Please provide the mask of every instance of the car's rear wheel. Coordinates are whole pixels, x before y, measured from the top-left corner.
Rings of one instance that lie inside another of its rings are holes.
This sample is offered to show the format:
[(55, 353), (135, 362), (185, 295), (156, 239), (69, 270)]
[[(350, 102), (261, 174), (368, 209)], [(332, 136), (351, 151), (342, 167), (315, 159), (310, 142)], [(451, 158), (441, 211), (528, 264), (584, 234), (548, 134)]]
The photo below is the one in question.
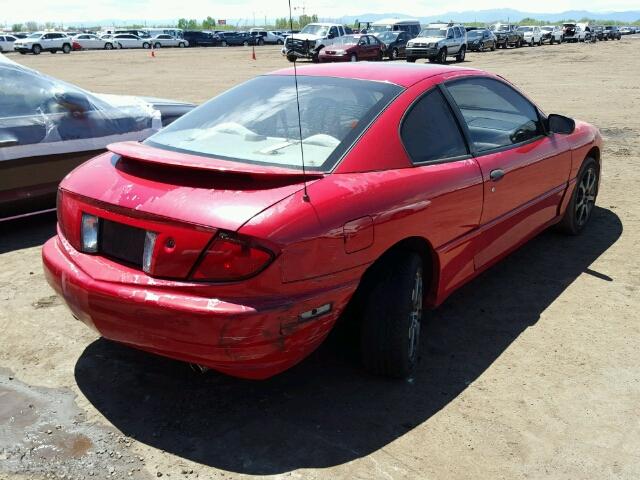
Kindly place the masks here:
[(389, 257), (377, 273), (378, 278), (365, 296), (364, 314), (361, 338), (362, 358), (365, 368), (374, 374), (397, 378), (406, 378), (411, 374), (416, 364), (418, 357), (424, 293), (423, 264), (421, 257), (414, 253), (396, 253)]
[(180, 42), (178, 46), (180, 47), (178, 48), (185, 48), (186, 46), (187, 45), (183, 42)]
[(446, 46), (439, 51), (437, 58), (437, 62), (441, 64), (446, 64), (447, 52)]
[(283, 40), (278, 39), (276, 43), (279, 45), (283, 45), (284, 44)]
[(104, 48), (105, 50), (109, 50), (113, 49), (113, 45), (110, 43), (105, 43)]
[(151, 44), (147, 42), (144, 42), (142, 46), (145, 49), (149, 49), (151, 46)]
[(64, 44), (62, 48), (62, 50), (64, 54), (68, 54), (70, 53), (72, 49), (70, 45), (68, 44)]
[(598, 182), (599, 176), (599, 168), (595, 159), (589, 157), (585, 159), (580, 171), (573, 194), (558, 228), (565, 233), (572, 235), (578, 235), (583, 230), (591, 216), (597, 195), (599, 186)]
[(381, 49), (378, 53), (377, 58), (376, 56), (376, 61), (382, 61), (383, 59), (384, 54), (383, 53)]
[(462, 46), (456, 56), (456, 62), (462, 62), (465, 60), (466, 54), (466, 47), (464, 46)]
[(246, 46), (250, 46), (249, 45), (248, 41), (244, 41), (243, 44), (243, 46), (248, 47)]
[(221, 44), (222, 47), (227, 47), (228, 45), (226, 41), (222, 41)]
[(390, 59), (393, 60), (397, 60), (399, 56), (399, 52), (397, 48), (393, 48), (391, 51), (390, 55)]
[(32, 53), (35, 55), (39, 55), (41, 53), (42, 49), (39, 45), (34, 45), (32, 48)]
[(542, 46), (543, 44), (541, 37), (538, 41), (538, 46)]
[(161, 43), (157, 42), (153, 45), (154, 49), (160, 49), (162, 47)]

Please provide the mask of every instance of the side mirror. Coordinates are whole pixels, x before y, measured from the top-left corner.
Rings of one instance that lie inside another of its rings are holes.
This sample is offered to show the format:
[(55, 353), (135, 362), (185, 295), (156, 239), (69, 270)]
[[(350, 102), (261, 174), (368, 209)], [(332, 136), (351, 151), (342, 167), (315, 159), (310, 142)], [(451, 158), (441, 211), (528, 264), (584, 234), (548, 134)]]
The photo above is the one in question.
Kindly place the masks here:
[(83, 117), (86, 112), (92, 110), (91, 104), (87, 98), (82, 94), (74, 92), (63, 92), (54, 94), (56, 102), (70, 112), (72, 116), (78, 118)]
[(551, 133), (566, 134), (570, 134), (574, 132), (575, 128), (575, 121), (571, 118), (556, 114), (550, 114), (548, 117), (548, 128)]

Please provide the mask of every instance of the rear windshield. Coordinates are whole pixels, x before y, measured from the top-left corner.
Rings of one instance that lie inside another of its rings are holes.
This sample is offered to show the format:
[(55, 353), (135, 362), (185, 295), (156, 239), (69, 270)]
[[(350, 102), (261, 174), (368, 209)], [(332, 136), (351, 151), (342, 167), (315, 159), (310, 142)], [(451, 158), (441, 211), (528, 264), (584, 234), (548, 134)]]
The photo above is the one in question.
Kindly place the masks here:
[(329, 171), (373, 120), (403, 89), (399, 86), (384, 82), (324, 77), (298, 76), (298, 86), (302, 136), (298, 120), (295, 81), (293, 76), (269, 75), (255, 78), (224, 93), (190, 112), (148, 139), (145, 143), (155, 147), (199, 155), (250, 163), (301, 169), (301, 136), (306, 169), (318, 171)]

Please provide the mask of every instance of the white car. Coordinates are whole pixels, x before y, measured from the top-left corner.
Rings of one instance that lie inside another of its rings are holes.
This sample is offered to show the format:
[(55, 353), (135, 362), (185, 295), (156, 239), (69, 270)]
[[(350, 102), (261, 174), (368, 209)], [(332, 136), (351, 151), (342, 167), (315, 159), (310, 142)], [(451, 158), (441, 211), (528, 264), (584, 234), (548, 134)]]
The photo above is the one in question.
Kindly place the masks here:
[(23, 39), (17, 39), (14, 43), (14, 50), (22, 54), (31, 53), (38, 55), (43, 51), (47, 51), (54, 53), (61, 51), (66, 54), (70, 53), (72, 49), (72, 39), (62, 32), (36, 32)]
[(0, 35), (0, 52), (7, 52), (14, 51), (14, 42), (18, 39), (10, 35)]
[(282, 55), (286, 56), (289, 61), (292, 62), (299, 58), (307, 58), (317, 62), (320, 50), (326, 46), (333, 44), (335, 38), (344, 36), (346, 32), (344, 25), (331, 23), (309, 23), (298, 33), (292, 34), (286, 38), (284, 46), (281, 51)]
[(542, 32), (539, 26), (521, 26), (516, 30), (523, 34), (524, 38), (524, 42), (530, 46), (538, 45), (542, 45)]
[(564, 23), (563, 26), (563, 35), (564, 41), (571, 42), (585, 42), (590, 35), (586, 30), (584, 24)]
[(258, 36), (258, 45), (267, 44), (273, 44), (284, 45), (284, 38), (280, 34), (273, 31), (268, 31), (261, 29), (251, 29), (249, 33), (253, 36)]
[(92, 34), (80, 34), (72, 38), (75, 43), (79, 44), (81, 48), (86, 50), (93, 49), (105, 49), (110, 50), (114, 48), (113, 42), (109, 39), (105, 39), (101, 38), (96, 35)]
[(184, 48), (189, 46), (189, 42), (186, 40), (174, 37), (168, 34), (161, 34), (149, 39), (154, 49), (157, 49), (163, 47), (175, 47)]
[(547, 25), (549, 26), (544, 26), (540, 27), (543, 35), (543, 42), (548, 40), (550, 44), (559, 43), (563, 42), (563, 33), (561, 27), (552, 25)]
[(131, 34), (115, 34), (112, 39), (115, 48), (119, 48), (123, 49), (130, 48), (143, 48), (147, 49), (151, 47), (150, 39), (143, 39), (135, 35)]

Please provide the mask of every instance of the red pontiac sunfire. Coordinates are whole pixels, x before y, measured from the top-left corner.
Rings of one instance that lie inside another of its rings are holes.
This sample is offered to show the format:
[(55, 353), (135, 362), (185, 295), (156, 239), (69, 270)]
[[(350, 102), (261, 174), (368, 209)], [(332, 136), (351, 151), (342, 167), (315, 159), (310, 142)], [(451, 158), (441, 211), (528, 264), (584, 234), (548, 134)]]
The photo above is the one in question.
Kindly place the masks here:
[(42, 248), (46, 279), (64, 299), (76, 317), (108, 339), (240, 377), (265, 379), (295, 365), (318, 347), (351, 301), (360, 319), (360, 348), (364, 365), (375, 373), (396, 377), (408, 376), (416, 362), (423, 306), (434, 308), (463, 284), (554, 223), (570, 234), (579, 234), (589, 218), (598, 192), (602, 139), (594, 126), (557, 115), (547, 115), (504, 79), (479, 70), (441, 65), (387, 65), (377, 63), (310, 66), (298, 69), (299, 123), (294, 72), (289, 69), (252, 79), (202, 105), (142, 143), (120, 143), (76, 169), (61, 182), (58, 199), (58, 234)]

